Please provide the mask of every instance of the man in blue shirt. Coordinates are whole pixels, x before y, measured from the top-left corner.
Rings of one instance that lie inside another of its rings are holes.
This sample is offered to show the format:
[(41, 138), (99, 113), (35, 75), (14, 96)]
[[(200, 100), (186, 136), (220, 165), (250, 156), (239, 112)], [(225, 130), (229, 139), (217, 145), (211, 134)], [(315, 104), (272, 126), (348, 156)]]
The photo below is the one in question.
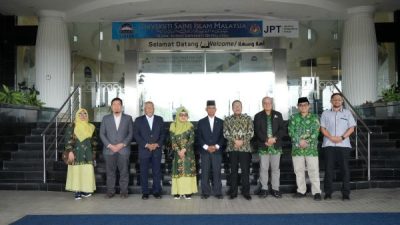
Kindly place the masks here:
[(324, 199), (331, 199), (334, 167), (336, 162), (338, 163), (341, 171), (343, 185), (342, 186), (342, 200), (350, 200), (350, 180), (349, 161), (351, 146), (349, 136), (353, 133), (356, 126), (355, 120), (352, 114), (349, 110), (343, 108), (343, 96), (339, 93), (334, 93), (331, 97), (332, 109), (324, 111), (321, 117), (321, 131), (324, 136), (322, 147), (324, 149), (325, 157), (324, 156), (325, 164), (325, 169), (324, 188), (325, 194)]

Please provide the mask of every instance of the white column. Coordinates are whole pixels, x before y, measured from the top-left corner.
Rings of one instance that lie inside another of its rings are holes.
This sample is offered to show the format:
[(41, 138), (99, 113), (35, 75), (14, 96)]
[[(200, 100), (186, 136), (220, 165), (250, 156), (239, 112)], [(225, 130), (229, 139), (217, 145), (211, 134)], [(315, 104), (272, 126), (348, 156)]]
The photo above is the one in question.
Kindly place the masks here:
[(374, 7), (370, 6), (361, 6), (348, 9), (348, 17), (344, 24), (342, 51), (342, 62), (343, 88), (344, 95), (349, 99), (351, 104), (355, 106), (366, 102), (367, 101), (375, 101), (377, 98), (377, 81), (378, 61), (377, 44), (373, 17)]
[(35, 56), (36, 58), (36, 84), (37, 88), (40, 92), (39, 98), (45, 103), (45, 107), (59, 108), (69, 95), (71, 80), (70, 82), (71, 61), (67, 27), (64, 20), (65, 14), (61, 12), (49, 10), (39, 11), (39, 23), (37, 35)]

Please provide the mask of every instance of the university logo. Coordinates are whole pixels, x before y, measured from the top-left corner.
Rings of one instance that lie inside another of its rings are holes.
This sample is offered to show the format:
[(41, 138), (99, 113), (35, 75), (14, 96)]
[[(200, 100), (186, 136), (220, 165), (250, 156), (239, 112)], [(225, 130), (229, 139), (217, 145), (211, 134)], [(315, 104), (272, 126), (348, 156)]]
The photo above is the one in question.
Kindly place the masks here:
[(120, 28), (120, 33), (123, 34), (132, 34), (134, 33), (134, 29), (131, 23), (123, 23)]

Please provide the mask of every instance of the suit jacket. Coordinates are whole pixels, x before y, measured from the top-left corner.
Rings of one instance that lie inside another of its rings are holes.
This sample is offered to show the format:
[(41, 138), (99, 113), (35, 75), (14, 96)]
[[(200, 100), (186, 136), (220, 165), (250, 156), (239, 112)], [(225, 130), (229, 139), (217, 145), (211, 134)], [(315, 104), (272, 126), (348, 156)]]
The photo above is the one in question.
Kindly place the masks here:
[(133, 124), (132, 117), (128, 115), (124, 114), (121, 115), (121, 119), (120, 124), (117, 131), (113, 114), (111, 114), (103, 117), (100, 128), (100, 137), (103, 143), (103, 155), (112, 155), (115, 153), (106, 147), (110, 144), (115, 144), (122, 143), (127, 146), (119, 151), (120, 154), (130, 154), (131, 143), (133, 136)]
[[(255, 115), (254, 120), (254, 129), (257, 145), (258, 148), (262, 148), (265, 147), (265, 140), (266, 142), (268, 136), (267, 131), (267, 115), (264, 110)], [(282, 138), (285, 132), (283, 120), (282, 115), (281, 113), (274, 110), (273, 109), (271, 113), (272, 119), (272, 136), (277, 138), (275, 144), (273, 145), (277, 148), (281, 148), (282, 146)]]
[(164, 143), (165, 135), (164, 122), (161, 116), (154, 115), (153, 122), (151, 130), (147, 120), (146, 115), (135, 118), (134, 127), (134, 137), (138, 145), (139, 153), (139, 157), (149, 157), (153, 153), (144, 147), (146, 144), (157, 143), (160, 147), (153, 152), (161, 155), (161, 150)]
[(225, 140), (223, 134), (223, 120), (219, 118), (215, 117), (214, 120), (213, 131), (211, 131), (211, 129), (209, 121), (208, 116), (198, 121), (197, 125), (196, 136), (198, 148), (200, 152), (200, 153), (204, 153), (208, 152), (202, 147), (205, 145), (214, 145), (218, 144), (220, 147), (220, 149), (214, 153), (221, 153), (223, 149), (225, 142)]

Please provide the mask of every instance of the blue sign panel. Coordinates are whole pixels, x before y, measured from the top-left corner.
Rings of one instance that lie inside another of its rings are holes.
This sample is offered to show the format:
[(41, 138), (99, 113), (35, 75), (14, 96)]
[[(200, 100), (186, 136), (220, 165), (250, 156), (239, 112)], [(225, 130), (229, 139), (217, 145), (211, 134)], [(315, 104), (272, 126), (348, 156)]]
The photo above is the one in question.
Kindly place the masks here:
[(262, 21), (203, 21), (199, 22), (190, 21), (186, 22), (112, 22), (112, 37), (114, 40), (134, 38), (218, 38), (241, 37), (262, 37)]

